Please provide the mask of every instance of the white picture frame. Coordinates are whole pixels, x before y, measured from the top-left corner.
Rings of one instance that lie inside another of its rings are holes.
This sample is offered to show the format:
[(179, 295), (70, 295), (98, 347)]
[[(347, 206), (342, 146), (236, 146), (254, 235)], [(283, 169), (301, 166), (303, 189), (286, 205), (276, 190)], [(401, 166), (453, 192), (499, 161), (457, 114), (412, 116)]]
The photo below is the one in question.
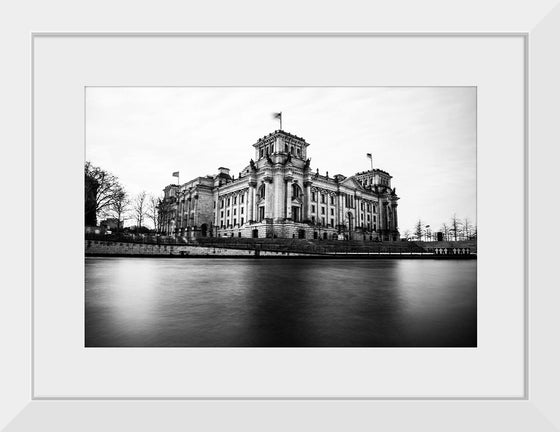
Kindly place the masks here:
[[(0, 424), (6, 425), (6, 430), (59, 429), (65, 430), (134, 429), (174, 429), (183, 424), (186, 417), (200, 428), (219, 429), (237, 427), (251, 430), (274, 429), (318, 429), (357, 429), (374, 425), (380, 429), (404, 430), (429, 428), (433, 430), (486, 430), (492, 429), (515, 430), (559, 430), (560, 417), (556, 410), (555, 395), (559, 383), (557, 343), (554, 330), (559, 327), (553, 306), (558, 304), (558, 295), (547, 281), (552, 275), (552, 247), (543, 236), (528, 237), (546, 221), (543, 211), (538, 212), (528, 204), (547, 202), (547, 213), (555, 213), (558, 203), (550, 203), (546, 183), (539, 183), (553, 167), (553, 158), (546, 155), (546, 143), (557, 141), (551, 95), (558, 95), (559, 84), (553, 80), (559, 73), (559, 60), (554, 57), (554, 39), (559, 37), (560, 10), (557, 6), (553, 11), (534, 8), (527, 16), (537, 20), (533, 22), (524, 21), (521, 31), (514, 33), (504, 32), (507, 25), (500, 27), (495, 35), (515, 35), (523, 38), (528, 55), (525, 66), (526, 82), (526, 119), (525, 190), (525, 228), (527, 276), (524, 307), (526, 314), (525, 390), (523, 396), (511, 398), (420, 398), (412, 397), (375, 399), (371, 398), (234, 398), (223, 397), (213, 400), (203, 399), (194, 401), (183, 398), (163, 398), (137, 397), (133, 398), (63, 397), (42, 400), (33, 393), (33, 370), (30, 366), (34, 348), (30, 341), (33, 318), (33, 303), (30, 287), (34, 281), (29, 270), (32, 262), (28, 253), (19, 268), (22, 272), (19, 278), (13, 273), (7, 274), (9, 285), (22, 291), (9, 290), (3, 294), (2, 310), (6, 309), (4, 329), (18, 329), (6, 333), (6, 351), (12, 353), (3, 368), (7, 385), (2, 388), (2, 405), (5, 409)], [(29, 61), (25, 66), (28, 73), (33, 67), (33, 39), (42, 33), (31, 33), (31, 43), (21, 44), (10, 52), (15, 57), (27, 48)], [(33, 177), (33, 157), (28, 146), (22, 150), (22, 168), (28, 174), (27, 185)], [(29, 127), (31, 140), (33, 118), (30, 109), (20, 121)], [(8, 99), (16, 105), (21, 104), (22, 93), (11, 92)], [(16, 178), (19, 174), (15, 164), (6, 172)], [(315, 36), (327, 36), (336, 32), (316, 32)], [(460, 34), (471, 36), (489, 33), (473, 32)], [(27, 80), (27, 94), (32, 96), (32, 90)], [(3, 181), (11, 190), (14, 182)], [(92, 37), (103, 37), (102, 33), (91, 33)], [(20, 23), (20, 28), (35, 31)], [(128, 36), (142, 36), (131, 31)], [(23, 208), (28, 208), (23, 196)], [(435, 32), (434, 37), (446, 34)], [(25, 243), (23, 250), (32, 244)]]

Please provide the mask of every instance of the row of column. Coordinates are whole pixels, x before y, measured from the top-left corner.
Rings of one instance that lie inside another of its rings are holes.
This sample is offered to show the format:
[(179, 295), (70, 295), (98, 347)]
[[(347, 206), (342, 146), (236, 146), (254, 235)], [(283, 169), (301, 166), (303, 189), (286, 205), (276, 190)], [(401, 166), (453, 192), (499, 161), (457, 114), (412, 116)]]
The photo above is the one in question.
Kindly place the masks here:
[[(379, 203), (379, 211), (361, 211), (362, 198), (356, 198), (354, 208), (347, 208), (344, 201), (345, 197), (343, 194), (338, 194), (336, 199), (334, 219), (334, 228), (338, 225), (347, 225), (349, 221), (347, 215), (349, 211), (352, 215), (351, 224), (353, 228), (360, 227), (362, 222), (359, 215), (363, 213), (367, 219), (367, 214), (372, 216), (370, 223), (371, 229), (376, 224), (379, 229), (385, 229), (396, 230), (398, 226), (397, 217), (397, 203)], [(291, 191), (293, 179), (289, 178), (285, 181), (282, 177), (276, 177), (275, 182), (270, 177), (264, 181), (265, 195), (265, 218), (273, 218), (277, 219), (292, 218), (292, 196)], [(215, 218), (215, 225), (220, 227), (221, 211), (224, 210), (224, 226), (233, 225), (233, 219), (240, 225), (243, 216), (245, 222), (258, 219), (258, 208), (256, 200), (257, 190), (257, 182), (251, 182), (247, 191), (238, 195), (236, 206), (231, 203), (229, 208), (226, 204), (223, 209), (219, 205), (222, 198), (218, 197)], [(316, 201), (311, 202), (311, 182), (304, 183), (303, 206), (301, 220), (311, 220), (311, 205), (315, 204), (316, 208), (315, 215), (318, 223), (324, 216), (326, 226), (330, 223), (331, 216), (330, 212), (331, 206), (328, 196), (325, 204), (326, 214), (321, 214), (320, 192), (317, 192)], [(246, 196), (246, 212), (242, 215), (241, 210), (245, 203), (241, 204), (241, 195)], [(373, 216), (377, 216), (378, 221), (374, 222)], [(238, 209), (234, 216), (233, 212), (234, 208)], [(364, 228), (368, 222), (364, 218)], [(229, 218), (227, 214), (228, 208), (230, 212)]]

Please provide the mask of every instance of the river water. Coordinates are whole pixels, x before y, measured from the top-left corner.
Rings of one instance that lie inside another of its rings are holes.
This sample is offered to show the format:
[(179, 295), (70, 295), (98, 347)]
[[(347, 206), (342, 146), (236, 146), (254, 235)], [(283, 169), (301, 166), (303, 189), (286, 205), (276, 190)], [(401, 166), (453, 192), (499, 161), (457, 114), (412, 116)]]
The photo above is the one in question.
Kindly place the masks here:
[(102, 258), (86, 257), (85, 262), (85, 347), (404, 347), (413, 346), (436, 347), (474, 347), (477, 343), (477, 317), (476, 260), (374, 259), (318, 259), (276, 258), (272, 259), (238, 258)]

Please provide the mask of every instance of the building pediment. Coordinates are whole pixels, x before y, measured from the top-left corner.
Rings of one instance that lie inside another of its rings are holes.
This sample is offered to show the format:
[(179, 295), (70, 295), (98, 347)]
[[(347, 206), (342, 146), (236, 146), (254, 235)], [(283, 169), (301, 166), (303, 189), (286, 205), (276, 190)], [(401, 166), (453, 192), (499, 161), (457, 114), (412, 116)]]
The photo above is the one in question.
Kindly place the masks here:
[(361, 191), (365, 191), (365, 189), (360, 182), (359, 182), (352, 176), (351, 176), (342, 181), (340, 185), (348, 187), (355, 189), (357, 189)]

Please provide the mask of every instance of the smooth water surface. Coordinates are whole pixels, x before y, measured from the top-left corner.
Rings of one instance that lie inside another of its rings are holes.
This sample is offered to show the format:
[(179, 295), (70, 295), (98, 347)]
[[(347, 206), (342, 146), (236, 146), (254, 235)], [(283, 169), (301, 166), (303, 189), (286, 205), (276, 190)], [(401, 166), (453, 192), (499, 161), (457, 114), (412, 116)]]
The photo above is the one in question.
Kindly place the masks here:
[(414, 346), (441, 347), (445, 346), (474, 347), (477, 343), (476, 260), (324, 259), (186, 258), (89, 258), (85, 258), (85, 346), (90, 347), (234, 347), (398, 347)]

